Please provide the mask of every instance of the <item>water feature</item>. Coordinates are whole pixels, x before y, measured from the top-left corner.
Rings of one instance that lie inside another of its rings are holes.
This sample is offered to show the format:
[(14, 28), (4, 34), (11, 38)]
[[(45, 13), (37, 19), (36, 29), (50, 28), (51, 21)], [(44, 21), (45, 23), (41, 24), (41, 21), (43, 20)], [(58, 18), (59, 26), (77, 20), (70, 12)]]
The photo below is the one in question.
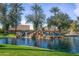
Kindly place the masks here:
[(79, 35), (73, 35), (65, 37), (65, 40), (68, 40), (69, 44), (70, 52), (73, 53), (79, 53)]
[(43, 39), (37, 40), (25, 38), (16, 38), (18, 39), (14, 38), (0, 38), (0, 44), (10, 44), (17, 45), (30, 46), (34, 46), (42, 48), (56, 49), (62, 50), (60, 51), (65, 51), (66, 50), (71, 53), (79, 53), (79, 36), (77, 35), (78, 36), (74, 35), (76, 36), (65, 36), (64, 39), (56, 39), (58, 38), (54, 39), (49, 39), (51, 40)]
[(42, 48), (53, 48), (53, 47), (58, 45), (58, 40), (60, 39), (54, 39), (48, 40), (44, 39), (36, 40), (24, 38), (17, 38), (19, 39), (11, 38), (1, 38), (0, 40), (0, 44), (9, 44), (18, 45), (31, 46), (35, 46), (35, 43), (38, 44), (36, 46)]

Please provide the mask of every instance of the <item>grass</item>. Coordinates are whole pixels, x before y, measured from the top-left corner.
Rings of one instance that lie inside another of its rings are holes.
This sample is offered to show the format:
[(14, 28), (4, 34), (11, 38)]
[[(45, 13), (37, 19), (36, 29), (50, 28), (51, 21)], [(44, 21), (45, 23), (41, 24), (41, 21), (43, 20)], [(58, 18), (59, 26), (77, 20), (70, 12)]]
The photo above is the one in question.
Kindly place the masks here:
[(16, 37), (16, 35), (14, 34), (10, 34), (12, 33), (5, 35), (4, 34), (0, 34), (0, 38), (5, 37)]
[(15, 37), (17, 35), (13, 34), (8, 34), (7, 37)]
[(63, 52), (61, 52), (53, 50), (41, 48), (33, 47), (25, 46), (21, 46), (11, 45), (7, 44), (9, 45), (0, 45), (0, 56), (74, 56), (79, 55), (79, 54), (74, 54)]

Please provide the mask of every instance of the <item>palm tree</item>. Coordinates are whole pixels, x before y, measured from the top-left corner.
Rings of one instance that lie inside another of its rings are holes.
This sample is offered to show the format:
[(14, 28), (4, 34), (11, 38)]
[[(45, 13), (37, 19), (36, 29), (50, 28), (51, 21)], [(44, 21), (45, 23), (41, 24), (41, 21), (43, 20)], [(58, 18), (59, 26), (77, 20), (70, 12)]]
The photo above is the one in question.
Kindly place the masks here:
[(52, 25), (59, 26), (57, 25), (58, 23), (57, 22), (59, 21), (58, 16), (59, 11), (60, 13), (60, 9), (57, 7), (52, 7), (50, 10), (51, 13), (53, 13), (53, 16), (52, 16), (47, 19), (49, 29)]
[(6, 4), (0, 3), (0, 23), (1, 23), (3, 27), (4, 33), (7, 33), (9, 28), (10, 23), (10, 19), (8, 19), (8, 6), (7, 8), (8, 4)]
[(70, 19), (68, 14), (62, 12), (60, 13), (59, 14), (58, 19), (60, 20), (56, 23), (58, 23), (58, 28), (61, 30), (59, 31), (64, 30), (66, 29), (67, 31)]
[(60, 11), (58, 7), (53, 7), (51, 10), (51, 11), (54, 15), (48, 18), (48, 27), (51, 27), (53, 25), (57, 26), (60, 31), (63, 29), (63, 30), (68, 28), (68, 24), (70, 19), (68, 14), (61, 12)]
[[(31, 9), (33, 13), (27, 16), (26, 17), (26, 21), (32, 23), (33, 25), (33, 27), (35, 31), (39, 29), (40, 28), (42, 28), (43, 24), (45, 21), (45, 14), (44, 16), (43, 11), (41, 7), (42, 6), (37, 5), (39, 4), (34, 4), (31, 8)], [(35, 35), (33, 35), (33, 39), (35, 43), (33, 44), (38, 47), (38, 43), (36, 39)]]
[(20, 23), (21, 19), (22, 11), (24, 10), (22, 6), (22, 4), (16, 3), (12, 3), (14, 4), (10, 4), (11, 8), (9, 13), (9, 17), (11, 21), (11, 24), (14, 28), (15, 26), (15, 33), (17, 29), (17, 25)]
[(57, 13), (61, 10), (57, 7), (52, 7), (50, 11), (52, 13), (54, 13), (54, 15), (59, 14)]
[(45, 15), (43, 13), (41, 6), (37, 5), (39, 4), (34, 4), (31, 8), (31, 9), (33, 13), (27, 16), (26, 17), (27, 20), (25, 21), (30, 22), (33, 24), (33, 28), (36, 30), (42, 27), (43, 24), (45, 20)]

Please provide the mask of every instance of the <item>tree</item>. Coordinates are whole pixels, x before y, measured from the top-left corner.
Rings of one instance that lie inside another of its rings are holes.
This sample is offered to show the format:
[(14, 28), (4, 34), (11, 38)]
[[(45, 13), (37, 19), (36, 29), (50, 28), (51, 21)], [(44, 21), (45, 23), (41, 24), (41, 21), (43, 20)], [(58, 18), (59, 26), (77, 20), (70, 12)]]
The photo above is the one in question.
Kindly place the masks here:
[[(48, 25), (48, 27), (52, 27), (50, 26), (55, 25), (58, 26), (59, 24), (58, 23), (59, 18), (58, 20), (59, 14), (58, 14), (60, 11), (61, 10), (57, 7), (52, 7), (50, 11), (53, 15), (54, 16), (52, 16), (47, 19)], [(57, 25), (57, 24), (58, 24), (58, 25)]]
[(48, 27), (51, 27), (52, 25), (57, 26), (60, 31), (63, 29), (64, 30), (68, 28), (68, 24), (70, 19), (68, 14), (61, 12), (60, 11), (58, 7), (53, 7), (51, 10), (51, 11), (54, 15), (50, 17), (46, 20), (48, 20)]
[(3, 27), (4, 33), (7, 33), (9, 28), (10, 22), (10, 20), (8, 18), (8, 4), (6, 4), (0, 3), (0, 23), (1, 23)]
[(50, 11), (52, 13), (54, 13), (54, 15), (58, 14), (60, 10), (58, 7), (52, 7)]
[(61, 30), (67, 30), (68, 28), (70, 19), (68, 14), (64, 13), (59, 13), (59, 15), (58, 19), (59, 17), (58, 26), (59, 24), (58, 28)]
[(42, 26), (45, 21), (45, 14), (44, 16), (43, 11), (41, 7), (42, 6), (37, 5), (39, 4), (34, 4), (31, 8), (31, 9), (33, 13), (27, 16), (26, 17), (27, 20), (25, 21), (30, 22), (34, 25), (33, 26), (34, 30), (39, 30), (37, 29), (42, 28)]
[(17, 29), (17, 25), (20, 23), (21, 19), (22, 11), (24, 10), (22, 6), (22, 4), (16, 3), (12, 3), (14, 4), (10, 4), (10, 8), (11, 7), (9, 14), (9, 17), (11, 21), (11, 26), (15, 27), (15, 33)]
[(74, 22), (70, 23), (70, 27), (69, 28), (71, 33), (77, 31), (77, 22), (76, 21), (72, 21)]

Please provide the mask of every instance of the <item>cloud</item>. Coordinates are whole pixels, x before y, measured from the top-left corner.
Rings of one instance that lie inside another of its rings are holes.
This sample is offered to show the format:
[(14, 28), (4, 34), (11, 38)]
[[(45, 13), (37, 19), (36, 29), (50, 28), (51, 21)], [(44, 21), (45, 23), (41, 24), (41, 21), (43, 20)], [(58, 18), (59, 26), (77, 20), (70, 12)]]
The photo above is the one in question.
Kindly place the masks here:
[(78, 16), (79, 16), (79, 4), (75, 4), (75, 8), (76, 7), (74, 11), (75, 15)]

